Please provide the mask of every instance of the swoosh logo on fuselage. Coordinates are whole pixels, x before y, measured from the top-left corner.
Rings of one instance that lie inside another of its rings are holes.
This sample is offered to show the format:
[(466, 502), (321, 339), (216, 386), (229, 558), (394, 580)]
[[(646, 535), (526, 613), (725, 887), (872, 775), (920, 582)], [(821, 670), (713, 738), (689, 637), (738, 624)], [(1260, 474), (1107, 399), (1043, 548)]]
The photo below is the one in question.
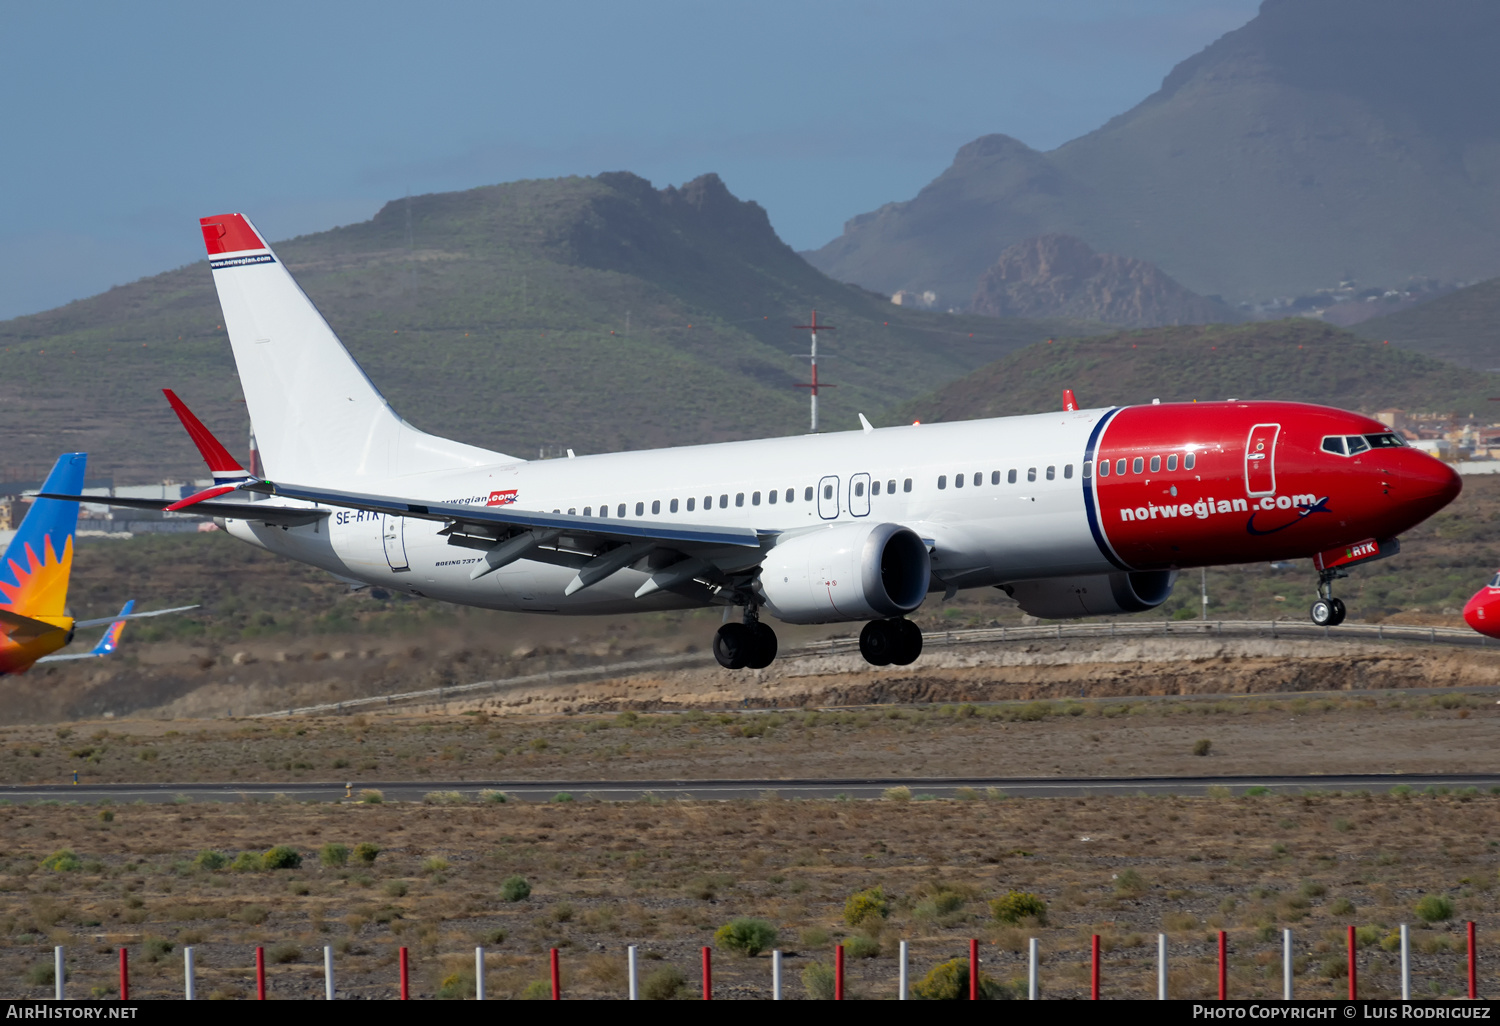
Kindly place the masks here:
[(1280, 526), (1264, 530), (1257, 529), (1254, 525), (1255, 516), (1263, 510), (1253, 512), (1246, 525), (1247, 533), (1254, 536), (1264, 536), (1277, 533), (1297, 524), (1304, 518), (1310, 514), (1318, 512), (1326, 513), (1331, 511), (1326, 507), (1330, 497), (1325, 496), (1312, 505), (1304, 507), (1297, 507), (1298, 517)]

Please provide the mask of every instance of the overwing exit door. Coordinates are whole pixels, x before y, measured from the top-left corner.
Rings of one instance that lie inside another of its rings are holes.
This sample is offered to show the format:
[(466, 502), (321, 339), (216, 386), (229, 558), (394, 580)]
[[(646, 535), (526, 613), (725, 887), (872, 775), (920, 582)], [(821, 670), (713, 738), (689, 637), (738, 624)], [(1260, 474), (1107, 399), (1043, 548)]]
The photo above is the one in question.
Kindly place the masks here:
[(840, 508), (840, 480), (838, 476), (825, 476), (820, 481), (818, 487), (817, 503), (819, 516), (824, 519), (835, 519), (839, 516)]
[(868, 516), (871, 508), (870, 493), (870, 475), (866, 473), (860, 473), (852, 476), (850, 480), (848, 507), (851, 515), (858, 517)]
[(404, 544), (404, 518), (382, 515), (382, 538), (385, 557), (392, 571), (408, 571), (409, 567)]
[(1274, 466), (1275, 448), (1280, 429), (1280, 424), (1258, 424), (1251, 428), (1246, 444), (1245, 475), (1247, 493), (1252, 496), (1273, 494), (1275, 490), (1275, 470)]

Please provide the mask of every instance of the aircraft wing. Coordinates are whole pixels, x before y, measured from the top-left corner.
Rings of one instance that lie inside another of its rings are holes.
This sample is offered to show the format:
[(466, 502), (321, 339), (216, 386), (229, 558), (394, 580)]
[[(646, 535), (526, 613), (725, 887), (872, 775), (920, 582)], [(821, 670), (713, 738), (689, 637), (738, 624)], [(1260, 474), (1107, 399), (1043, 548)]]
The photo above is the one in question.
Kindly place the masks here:
[(271, 495), (387, 515), (444, 522), (449, 543), (483, 550), (485, 555), (470, 573), (474, 580), (522, 558), (574, 568), (579, 572), (565, 594), (586, 588), (626, 566), (646, 560), (654, 575), (637, 593), (638, 598), (658, 590), (687, 586), (694, 580), (713, 579), (760, 564), (762, 552), (779, 532), (740, 527), (699, 525), (671, 522), (591, 517), (503, 507), (472, 507), (261, 481), (246, 485), (246, 489)]
[(73, 626), (77, 629), (120, 623), (125, 621), (158, 616), (186, 611), (200, 607), (196, 604), (192, 605), (138, 613), (133, 613), (126, 609), (116, 616), (88, 620), (76, 621)]
[[(276, 526), (299, 526), (312, 523), (330, 515), (328, 510), (308, 509), (280, 506), (269, 503), (250, 503), (201, 501), (179, 511), (206, 517), (220, 517), (260, 522)], [(137, 499), (120, 497), (69, 495), (38, 493), (37, 497), (94, 503), (115, 507), (162, 511), (175, 503), (171, 500)]]

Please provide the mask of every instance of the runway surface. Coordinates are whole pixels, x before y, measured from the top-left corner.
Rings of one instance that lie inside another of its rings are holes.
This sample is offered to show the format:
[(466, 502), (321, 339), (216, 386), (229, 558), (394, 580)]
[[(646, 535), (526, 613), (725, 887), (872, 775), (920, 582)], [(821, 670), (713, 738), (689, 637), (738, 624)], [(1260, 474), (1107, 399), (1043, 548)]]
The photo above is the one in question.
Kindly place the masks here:
[(565, 794), (576, 800), (631, 801), (646, 798), (708, 800), (753, 800), (774, 793), (784, 799), (880, 799), (889, 788), (908, 787), (914, 799), (953, 798), (962, 787), (983, 792), (992, 788), (1016, 798), (1128, 795), (1205, 795), (1210, 787), (1225, 787), (1237, 795), (1257, 786), (1281, 793), (1348, 791), (1387, 791), (1402, 784), (1413, 789), (1500, 791), (1500, 774), (1350, 775), (1069, 778), (896, 778), (699, 780), (409, 781), (310, 782), (45, 785), (9, 785), (0, 787), (0, 798), (14, 804), (53, 801), (79, 803), (289, 801), (339, 802), (358, 801), (361, 790), (379, 790), (385, 802), (423, 802), (427, 795), (457, 793), (463, 801), (478, 801), (483, 791), (500, 791), (513, 801), (550, 802)]

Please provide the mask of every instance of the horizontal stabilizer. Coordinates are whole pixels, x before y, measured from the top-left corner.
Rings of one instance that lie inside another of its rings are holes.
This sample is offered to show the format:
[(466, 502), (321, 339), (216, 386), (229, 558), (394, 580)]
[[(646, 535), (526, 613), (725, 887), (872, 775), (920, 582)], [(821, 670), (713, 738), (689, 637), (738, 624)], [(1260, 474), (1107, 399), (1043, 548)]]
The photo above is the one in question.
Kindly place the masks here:
[(5, 632), (13, 639), (29, 639), (66, 629), (57, 625), (6, 610), (0, 608), (0, 627), (6, 628)]

